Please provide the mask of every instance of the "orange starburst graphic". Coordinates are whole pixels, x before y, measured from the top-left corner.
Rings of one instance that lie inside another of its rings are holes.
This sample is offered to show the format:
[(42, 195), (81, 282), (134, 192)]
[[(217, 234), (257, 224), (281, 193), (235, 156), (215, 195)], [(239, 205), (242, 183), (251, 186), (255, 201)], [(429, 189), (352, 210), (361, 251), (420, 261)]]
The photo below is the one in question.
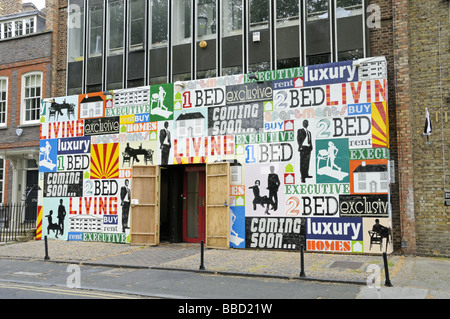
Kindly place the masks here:
[(43, 206), (38, 206), (38, 212), (36, 224), (36, 240), (41, 240), (42, 238), (42, 224), (43, 210)]
[(389, 138), (388, 115), (388, 108), (386, 102), (374, 102), (371, 107), (372, 111), (372, 139), (373, 147), (389, 147)]
[(91, 179), (104, 179), (119, 178), (119, 150), (118, 143), (113, 143), (111, 144), (96, 144), (92, 145), (91, 152)]

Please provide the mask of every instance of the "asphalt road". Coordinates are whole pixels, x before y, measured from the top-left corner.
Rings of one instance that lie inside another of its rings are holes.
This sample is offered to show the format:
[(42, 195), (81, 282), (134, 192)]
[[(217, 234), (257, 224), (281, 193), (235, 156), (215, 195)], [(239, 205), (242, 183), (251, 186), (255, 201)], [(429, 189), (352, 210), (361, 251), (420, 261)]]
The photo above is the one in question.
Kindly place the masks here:
[(277, 299), (352, 299), (356, 298), (360, 289), (359, 285), (347, 284), (324, 283), (308, 281), (224, 276), (180, 271), (126, 268), (115, 268), (100, 266), (82, 266), (42, 261), (0, 260), (0, 298), (6, 299), (13, 298), (41, 299), (88, 298), (155, 298), (184, 300), (189, 299), (220, 299), (233, 300), (244, 299), (248, 300)]

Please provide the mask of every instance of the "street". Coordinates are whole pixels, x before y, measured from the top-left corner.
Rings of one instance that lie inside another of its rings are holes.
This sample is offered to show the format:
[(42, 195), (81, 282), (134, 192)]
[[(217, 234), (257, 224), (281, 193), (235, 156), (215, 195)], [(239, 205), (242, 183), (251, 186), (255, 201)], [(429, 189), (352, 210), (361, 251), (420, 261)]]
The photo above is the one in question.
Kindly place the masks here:
[(236, 276), (224, 276), (180, 271), (108, 267), (100, 266), (85, 266), (81, 265), (40, 261), (6, 260), (0, 260), (0, 299), (16, 298), (39, 299), (87, 298), (91, 299), (110, 298), (151, 298), (174, 299), (226, 299), (230, 301), (240, 299), (265, 300), (274, 299), (355, 299), (361, 287), (353, 284), (320, 283), (311, 281), (240, 277)]

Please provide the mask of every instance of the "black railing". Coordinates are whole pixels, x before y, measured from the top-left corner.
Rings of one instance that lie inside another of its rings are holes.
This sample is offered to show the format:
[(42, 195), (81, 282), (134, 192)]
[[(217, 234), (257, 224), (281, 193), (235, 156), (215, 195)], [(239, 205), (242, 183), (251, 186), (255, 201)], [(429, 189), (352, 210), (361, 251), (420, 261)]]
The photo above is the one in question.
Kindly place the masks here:
[(0, 242), (16, 241), (19, 237), (25, 235), (28, 230), (36, 228), (37, 212), (37, 205), (34, 203), (2, 203), (0, 207)]

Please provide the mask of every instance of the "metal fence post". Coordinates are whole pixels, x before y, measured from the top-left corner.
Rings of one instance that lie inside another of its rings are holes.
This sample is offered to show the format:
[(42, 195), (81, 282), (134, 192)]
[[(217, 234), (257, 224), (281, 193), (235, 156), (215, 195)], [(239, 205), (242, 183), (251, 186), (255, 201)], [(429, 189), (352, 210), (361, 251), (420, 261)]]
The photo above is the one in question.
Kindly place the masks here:
[(304, 269), (304, 249), (303, 245), (301, 245), (300, 250), (300, 264), (301, 268), (300, 273), (300, 277), (306, 277)]
[(201, 241), (201, 261), (200, 265), (199, 270), (203, 270), (205, 269), (204, 264), (204, 243), (205, 242)]
[(48, 255), (48, 249), (47, 236), (44, 237), (45, 245), (45, 256), (44, 260), (49, 260), (50, 258)]
[(383, 252), (383, 257), (385, 272), (385, 286), (389, 287), (393, 287), (392, 283), (390, 282), (389, 273), (387, 258), (386, 252)]

